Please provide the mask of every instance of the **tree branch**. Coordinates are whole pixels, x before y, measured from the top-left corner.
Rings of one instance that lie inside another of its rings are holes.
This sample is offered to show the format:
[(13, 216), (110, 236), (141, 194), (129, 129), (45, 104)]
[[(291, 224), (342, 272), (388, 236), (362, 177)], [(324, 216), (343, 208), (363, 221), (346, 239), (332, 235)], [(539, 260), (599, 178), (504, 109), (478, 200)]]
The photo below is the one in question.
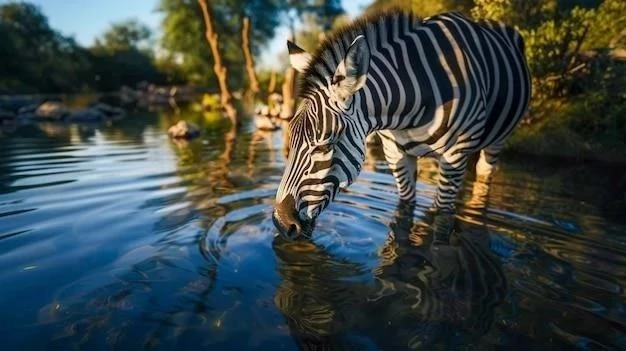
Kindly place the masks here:
[(221, 93), (221, 103), (231, 121), (236, 124), (237, 122), (236, 110), (232, 104), (232, 95), (228, 86), (227, 75), (227, 68), (222, 63), (222, 58), (219, 49), (219, 37), (215, 30), (211, 8), (207, 4), (206, 0), (197, 0), (202, 10), (204, 22), (206, 26), (205, 36), (211, 49), (214, 61), (214, 71), (217, 77)]
[(244, 54), (245, 62), (245, 67), (248, 74), (250, 87), (250, 91), (254, 94), (259, 93), (259, 82), (258, 82), (255, 70), (254, 59), (251, 52), (250, 41), (249, 42), (250, 34), (250, 21), (248, 16), (243, 17), (242, 30), (242, 49)]

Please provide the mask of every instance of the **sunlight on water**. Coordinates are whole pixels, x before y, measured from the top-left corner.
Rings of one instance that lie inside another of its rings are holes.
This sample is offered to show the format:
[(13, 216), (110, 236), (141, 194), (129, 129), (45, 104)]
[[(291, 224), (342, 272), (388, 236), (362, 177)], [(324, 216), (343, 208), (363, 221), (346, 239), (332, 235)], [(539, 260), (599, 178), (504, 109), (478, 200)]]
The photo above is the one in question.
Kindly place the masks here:
[(468, 180), (455, 218), (428, 213), (435, 190), (436, 165), (430, 160), (421, 161), (417, 205), (398, 206), (394, 181), (378, 149), (370, 148), (360, 179), (342, 194), (318, 220), (311, 241), (288, 242), (277, 236), (271, 218), (273, 199), (284, 165), (282, 132), (251, 131), (247, 124), (239, 132), (224, 125), (206, 125), (203, 138), (188, 142), (172, 142), (165, 132), (176, 116), (136, 115), (109, 127), (45, 125), (20, 129), (0, 140), (0, 271), (3, 341), (7, 349), (99, 349), (103, 346), (122, 349), (190, 349), (194, 348), (249, 349), (459, 349), (626, 349), (626, 308), (625, 304), (626, 246), (624, 219), (611, 210), (612, 201), (620, 198), (612, 186), (625, 170), (553, 164), (534, 160), (504, 161), (491, 186)]

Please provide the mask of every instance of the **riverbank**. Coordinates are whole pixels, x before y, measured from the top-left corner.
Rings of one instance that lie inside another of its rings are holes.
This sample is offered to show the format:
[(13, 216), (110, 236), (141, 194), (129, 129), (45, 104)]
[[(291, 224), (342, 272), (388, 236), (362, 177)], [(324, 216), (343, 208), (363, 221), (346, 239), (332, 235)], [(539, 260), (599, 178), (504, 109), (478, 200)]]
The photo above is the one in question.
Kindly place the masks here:
[(587, 94), (576, 99), (552, 101), (549, 112), (545, 112), (541, 118), (528, 124), (521, 124), (509, 139), (504, 153), (511, 154), (519, 154), (582, 161), (596, 161), (606, 163), (615, 163), (626, 164), (626, 101), (619, 97), (613, 101), (608, 101), (607, 97), (596, 94)]

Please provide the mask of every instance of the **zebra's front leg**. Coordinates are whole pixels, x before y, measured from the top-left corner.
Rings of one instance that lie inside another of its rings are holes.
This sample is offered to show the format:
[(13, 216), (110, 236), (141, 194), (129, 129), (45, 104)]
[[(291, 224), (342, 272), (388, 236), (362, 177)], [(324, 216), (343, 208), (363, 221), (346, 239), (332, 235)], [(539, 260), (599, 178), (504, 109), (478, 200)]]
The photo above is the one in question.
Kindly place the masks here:
[(440, 157), (439, 164), (438, 186), (436, 198), (434, 204), (434, 208), (439, 211), (452, 213), (455, 209), (455, 203), (464, 175), (468, 160), (468, 158), (466, 154), (458, 152), (446, 152)]
[(417, 161), (417, 158), (409, 155), (399, 148), (397, 144), (392, 140), (382, 137), (381, 138), (385, 157), (395, 178), (400, 200), (403, 202), (415, 202), (416, 193)]

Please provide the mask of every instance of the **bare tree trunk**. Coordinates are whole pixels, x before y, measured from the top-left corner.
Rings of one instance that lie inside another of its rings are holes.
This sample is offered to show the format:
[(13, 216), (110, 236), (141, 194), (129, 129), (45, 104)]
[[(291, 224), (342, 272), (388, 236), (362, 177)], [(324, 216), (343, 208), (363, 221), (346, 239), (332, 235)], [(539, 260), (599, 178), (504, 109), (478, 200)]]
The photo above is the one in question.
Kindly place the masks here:
[[(268, 86), (268, 88), (266, 94), (267, 105), (269, 106), (273, 106), (274, 102), (272, 98), (272, 94), (275, 92), (276, 88), (276, 71), (272, 69), (270, 76), (270, 80)], [(282, 106), (281, 109), (282, 111)]]
[(233, 124), (237, 124), (237, 115), (236, 110), (232, 104), (232, 95), (228, 86), (227, 75), (227, 68), (222, 63), (222, 58), (219, 49), (218, 35), (215, 31), (212, 12), (210, 8), (207, 4), (206, 0), (197, 0), (202, 10), (204, 20), (206, 27), (205, 36), (210, 46), (214, 61), (214, 71), (217, 77), (221, 93), (221, 103), (226, 112), (227, 116), (232, 120)]
[(284, 80), (282, 87), (283, 99), (283, 105), (281, 113), (281, 118), (289, 120), (293, 117), (295, 101), (294, 93), (295, 87), (295, 76), (296, 72), (293, 67), (289, 66), (286, 70)]
[(271, 72), (270, 79), (268, 87), (268, 92), (267, 90), (268, 95), (270, 95), (275, 92), (276, 86), (276, 74), (275, 70), (272, 70)]
[[(295, 104), (295, 78), (296, 72), (294, 68), (289, 65), (285, 72), (282, 87), (283, 101), (283, 105), (281, 111), (280, 118), (288, 120), (293, 117)], [(295, 40), (295, 36), (291, 36), (290, 40), (293, 41)], [(291, 23), (292, 31), (296, 31)]]
[(245, 67), (249, 78), (250, 90), (253, 95), (259, 93), (259, 83), (256, 74), (255, 70), (254, 59), (251, 52), (250, 43), (250, 22), (249, 17), (243, 17), (242, 30), (242, 47), (244, 55), (245, 61)]

